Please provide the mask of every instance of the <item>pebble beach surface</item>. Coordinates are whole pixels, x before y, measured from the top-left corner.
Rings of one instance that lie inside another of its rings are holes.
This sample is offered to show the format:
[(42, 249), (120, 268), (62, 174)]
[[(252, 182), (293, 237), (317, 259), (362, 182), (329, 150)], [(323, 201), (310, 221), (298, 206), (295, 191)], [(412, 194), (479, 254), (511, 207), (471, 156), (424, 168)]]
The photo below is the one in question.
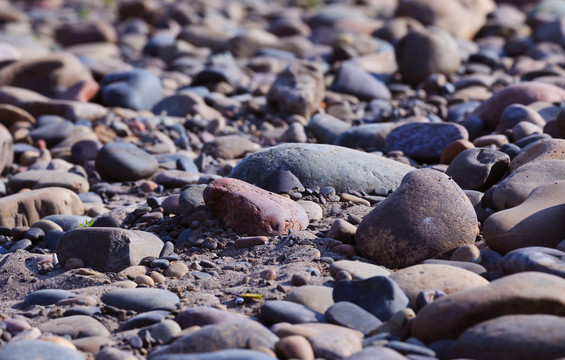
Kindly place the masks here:
[(0, 360), (250, 360), (295, 359), (304, 360), (565, 359), (565, 0), (284, 0), (103, 0), (0, 0)]

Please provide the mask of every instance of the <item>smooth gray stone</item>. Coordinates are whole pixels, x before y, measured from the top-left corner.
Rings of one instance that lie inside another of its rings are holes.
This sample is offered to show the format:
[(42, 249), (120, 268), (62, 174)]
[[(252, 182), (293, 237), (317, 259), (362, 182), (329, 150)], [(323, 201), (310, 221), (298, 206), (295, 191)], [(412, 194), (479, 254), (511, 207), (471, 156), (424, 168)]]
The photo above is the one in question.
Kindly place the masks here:
[(96, 169), (104, 179), (115, 181), (133, 181), (146, 178), (154, 174), (158, 168), (158, 162), (154, 157), (142, 149), (131, 143), (126, 143), (114, 142), (106, 145), (98, 151), (95, 162)]
[(360, 331), (366, 336), (369, 334), (383, 323), (375, 316), (359, 306), (353, 303), (346, 301), (341, 301), (331, 306), (325, 313), (325, 319), (330, 323), (336, 324)]
[(194, 210), (199, 207), (206, 206), (203, 197), (203, 192), (207, 185), (203, 185), (198, 185), (192, 186), (184, 190), (180, 193), (179, 200), (179, 204), (181, 208), (183, 213), (190, 214)]
[(33, 292), (26, 296), (22, 303), (20, 303), (20, 307), (23, 309), (29, 306), (34, 305), (52, 305), (61, 300), (77, 296), (75, 293), (66, 290), (54, 289), (41, 289)]
[(331, 90), (337, 92), (352, 95), (362, 100), (371, 100), (377, 98), (389, 100), (391, 98), (391, 94), (386, 85), (364, 70), (354, 62), (345, 61), (337, 72), (335, 80), (331, 87)]
[(323, 319), (323, 315), (303, 305), (289, 301), (279, 300), (273, 300), (265, 303), (261, 308), (260, 318), (264, 324), (272, 324), (280, 322), (287, 322), (293, 324), (317, 322), (321, 321)]
[(338, 194), (352, 190), (371, 192), (375, 187), (383, 186), (388, 189), (397, 188), (404, 176), (414, 168), (386, 158), (354, 150), (332, 145), (314, 144), (282, 144), (250, 155), (236, 165), (230, 174), (230, 177), (242, 180), (262, 188), (266, 186), (266, 179), (276, 171), (285, 170), (291, 171), (305, 187), (317, 187), (332, 186)]
[(511, 251), (504, 256), (501, 263), (504, 274), (510, 274), (529, 271), (538, 271), (553, 274), (561, 277), (565, 277), (565, 252), (555, 249), (544, 247), (526, 247)]
[(350, 124), (331, 115), (327, 114), (318, 114), (313, 116), (309, 123), (307, 128), (314, 136), (320, 143), (330, 144), (334, 143), (339, 136), (352, 126)]
[[(152, 355), (159, 356), (170, 354), (182, 354), (193, 353), (212, 352), (229, 349), (244, 349), (248, 347), (250, 341), (255, 341), (262, 344), (268, 348), (273, 349), (275, 344), (280, 339), (265, 327), (256, 321), (246, 319), (235, 322), (231, 322), (208, 325), (190, 334), (180, 338), (171, 344), (157, 351)], [(153, 360), (153, 356), (149, 357)]]
[(446, 171), (446, 175), (450, 176), (463, 190), (472, 190), (485, 191), (503, 178), (508, 169), (510, 162), (510, 157), (503, 152), (491, 149), (481, 148), (474, 148), (465, 150), (458, 154), (449, 165)]
[(106, 337), (110, 335), (110, 332), (98, 321), (91, 317), (83, 315), (75, 315), (72, 316), (53, 319), (39, 325), (40, 330), (45, 333), (51, 333), (60, 336), (69, 335), (72, 339), (95, 336), (99, 336)]
[(132, 288), (128, 289), (118, 289), (110, 291), (101, 297), (102, 303), (126, 310), (133, 310), (139, 312), (145, 312), (157, 309), (167, 309), (172, 308), (180, 301), (177, 295), (167, 290), (152, 288)]
[(273, 360), (273, 358), (266, 353), (252, 350), (240, 349), (232, 349), (228, 350), (216, 351), (212, 353), (184, 354), (174, 354), (156, 356), (154, 357), (150, 355), (148, 359), (155, 360)]
[(216, 324), (224, 322), (231, 322), (245, 320), (244, 316), (226, 311), (223, 311), (215, 308), (205, 307), (192, 307), (179, 313), (175, 319), (182, 328), (188, 328), (192, 326), (203, 326), (212, 324)]
[(22, 360), (26, 359), (41, 360), (84, 360), (84, 356), (81, 352), (48, 341), (34, 340), (23, 340), (19, 341), (13, 341), (0, 347), (0, 360)]
[(103, 104), (109, 107), (115, 106), (129, 108), (136, 110), (150, 110), (162, 97), (162, 90), (161, 82), (157, 76), (148, 71), (141, 69), (134, 69), (134, 70), (106, 75), (100, 84)]
[(129, 319), (122, 323), (118, 330), (119, 331), (124, 331), (143, 327), (151, 325), (159, 322), (165, 318), (171, 312), (164, 310), (156, 310), (139, 314)]
[(84, 224), (87, 222), (92, 220), (92, 218), (88, 216), (76, 215), (50, 215), (41, 219), (44, 220), (49, 220), (55, 223), (60, 226), (64, 231), (68, 231), (74, 229), (82, 228), (80, 224)]
[(391, 123), (379, 123), (375, 124), (364, 124), (356, 127), (352, 127), (341, 133), (335, 141), (334, 145), (356, 149), (354, 148), (360, 148), (369, 151), (384, 151), (386, 147), (386, 136), (394, 129), (395, 125)]

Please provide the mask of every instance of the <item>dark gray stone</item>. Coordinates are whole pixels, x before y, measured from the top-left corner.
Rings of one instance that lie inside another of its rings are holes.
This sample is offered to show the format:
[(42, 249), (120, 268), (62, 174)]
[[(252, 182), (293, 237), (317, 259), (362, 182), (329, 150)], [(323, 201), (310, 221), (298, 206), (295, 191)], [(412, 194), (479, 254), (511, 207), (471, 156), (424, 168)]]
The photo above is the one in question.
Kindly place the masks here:
[(131, 288), (129, 289), (118, 289), (110, 291), (101, 297), (103, 303), (122, 309), (129, 310), (133, 310), (139, 312), (145, 312), (157, 309), (167, 309), (172, 308), (180, 301), (177, 295), (167, 290), (152, 288)]
[(74, 315), (76, 316), (71, 316), (54, 319), (48, 321), (40, 324), (39, 328), (42, 332), (49, 333), (60, 336), (68, 335), (73, 339), (86, 337), (97, 336), (108, 337), (111, 333), (98, 321), (91, 317), (83, 315)]
[(458, 154), (449, 165), (446, 171), (446, 175), (450, 176), (463, 190), (475, 190), (483, 192), (495, 184), (504, 176), (508, 169), (510, 162), (510, 157), (506, 154), (500, 151), (483, 148), (475, 148), (465, 150)]
[(360, 331), (366, 336), (369, 334), (382, 324), (381, 320), (380, 320), (372, 314), (354, 303), (346, 301), (341, 301), (331, 306), (324, 314), (327, 322), (343, 326)]
[(327, 114), (318, 114), (313, 116), (308, 125), (308, 129), (317, 140), (321, 143), (329, 144), (333, 144), (339, 136), (352, 126), (350, 124), (331, 115)]
[(526, 247), (511, 251), (504, 256), (501, 263), (504, 273), (509, 274), (530, 271), (536, 271), (548, 273), (563, 277), (565, 277), (565, 252), (555, 249), (543, 247)]
[(283, 171), (278, 171), (273, 173), (266, 179), (265, 190), (267, 190), (276, 193), (287, 193), (295, 191), (304, 192), (305, 190), (304, 186), (301, 184), (299, 179), (293, 174), (290, 171), (287, 170)]
[(120, 107), (129, 108), (135, 110), (151, 110), (156, 103), (161, 99), (163, 90), (159, 78), (150, 72), (142, 69), (135, 69), (130, 71), (117, 73), (113, 73), (106, 75), (100, 84), (103, 104), (108, 107)]
[(104, 179), (116, 181), (133, 181), (146, 178), (154, 174), (158, 168), (158, 162), (153, 156), (131, 143), (124, 143), (114, 142), (106, 145), (97, 153), (96, 160), (96, 169)]
[(50, 216), (43, 217), (42, 220), (48, 220), (53, 222), (60, 226), (64, 231), (68, 231), (74, 229), (82, 228), (81, 225), (92, 220), (89, 216), (73, 215), (48, 215)]
[[(47, 117), (42, 117), (38, 120), (37, 127), (29, 132), (29, 136), (36, 142), (41, 139), (44, 140), (49, 148), (57, 144), (72, 134), (75, 125), (71, 122), (62, 118), (53, 116), (49, 116)], [(48, 118), (50, 121), (38, 121), (43, 118)]]
[(26, 297), (20, 305), (21, 308), (25, 308), (34, 305), (51, 305), (56, 303), (61, 300), (77, 296), (75, 293), (66, 290), (54, 289), (44, 289), (42, 290), (38, 290), (29, 294)]
[(389, 189), (398, 187), (404, 175), (413, 169), (412, 167), (381, 157), (337, 146), (317, 144), (283, 144), (252, 154), (243, 160), (232, 170), (230, 177), (236, 178), (264, 188), (268, 177), (276, 171), (287, 170), (293, 173), (305, 187), (315, 187), (332, 186), (339, 193), (353, 190), (371, 192), (375, 187), (383, 186)]
[(389, 100), (391, 98), (391, 94), (386, 85), (370, 74), (358, 66), (355, 62), (348, 61), (343, 63), (337, 72), (335, 80), (330, 89), (336, 92), (352, 95), (362, 100), (368, 101), (377, 98)]
[(379, 123), (377, 124), (365, 124), (347, 129), (338, 136), (334, 143), (336, 145), (355, 149), (360, 148), (366, 151), (384, 151), (386, 147), (386, 136), (394, 129), (395, 125), (391, 123)]
[(318, 322), (322, 320), (323, 315), (301, 304), (283, 300), (273, 300), (265, 303), (261, 308), (260, 318), (263, 323), (268, 324), (272, 324), (280, 322), (287, 322), (293, 324)]
[(468, 132), (463, 126), (451, 123), (409, 123), (395, 128), (386, 136), (386, 144), (389, 151), (398, 150), (403, 151), (405, 155), (419, 161), (434, 162), (438, 162), (445, 148), (455, 141), (461, 139), (468, 140)]
[(241, 315), (208, 307), (192, 307), (179, 313), (176, 318), (177, 323), (183, 328), (188, 328), (192, 326), (203, 326), (212, 324), (216, 324), (224, 322), (234, 322), (243, 320), (246, 318)]
[(343, 280), (336, 283), (333, 292), (333, 298), (335, 302), (346, 301), (354, 303), (378, 318), (380, 321), (388, 321), (396, 312), (405, 308), (409, 305), (409, 299), (395, 282), (390, 278), (383, 276), (377, 276), (363, 280)]
[(164, 319), (171, 312), (163, 310), (155, 310), (142, 313), (131, 318), (122, 323), (118, 329), (118, 332), (144, 327), (157, 323)]
[(203, 192), (207, 185), (201, 184), (203, 185), (198, 185), (192, 186), (184, 190), (180, 193), (179, 200), (179, 204), (181, 208), (183, 213), (188, 214), (200, 207), (206, 206), (203, 197)]

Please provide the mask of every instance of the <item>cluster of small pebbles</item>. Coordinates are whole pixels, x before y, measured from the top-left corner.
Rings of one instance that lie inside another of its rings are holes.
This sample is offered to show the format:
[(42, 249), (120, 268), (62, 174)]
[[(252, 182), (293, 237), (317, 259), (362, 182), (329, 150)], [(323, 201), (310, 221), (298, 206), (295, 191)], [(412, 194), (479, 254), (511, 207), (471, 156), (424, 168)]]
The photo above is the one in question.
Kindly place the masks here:
[(249, 360), (294, 359), (304, 360), (565, 359), (565, 16), (565, 0), (285, 0), (103, 0), (0, 0), (0, 360)]

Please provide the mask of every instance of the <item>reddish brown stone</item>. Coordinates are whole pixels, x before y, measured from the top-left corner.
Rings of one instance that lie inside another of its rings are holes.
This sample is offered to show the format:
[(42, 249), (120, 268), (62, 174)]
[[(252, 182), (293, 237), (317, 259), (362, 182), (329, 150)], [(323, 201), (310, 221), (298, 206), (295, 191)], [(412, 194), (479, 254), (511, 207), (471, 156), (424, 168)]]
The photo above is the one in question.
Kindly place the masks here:
[(342, 254), (349, 257), (353, 257), (353, 256), (357, 255), (357, 253), (356, 249), (353, 245), (345, 244), (341, 244), (332, 248), (332, 251)]
[(225, 226), (249, 235), (261, 235), (274, 236), (286, 234), (291, 230), (296, 231), (304, 230), (309, 223), (307, 214), (301, 206), (294, 201), (239, 180), (228, 178), (214, 180), (204, 191), (203, 197), (206, 204), (222, 222)]
[(67, 89), (64, 93), (58, 97), (62, 100), (67, 100), (83, 102), (87, 102), (93, 98), (99, 90), (99, 86), (97, 82), (93, 80), (84, 80), (80, 81)]
[(267, 243), (268, 239), (267, 237), (263, 236), (255, 236), (251, 237), (244, 237), (240, 238), (235, 241), (235, 246), (238, 248), (247, 248), (260, 245)]

